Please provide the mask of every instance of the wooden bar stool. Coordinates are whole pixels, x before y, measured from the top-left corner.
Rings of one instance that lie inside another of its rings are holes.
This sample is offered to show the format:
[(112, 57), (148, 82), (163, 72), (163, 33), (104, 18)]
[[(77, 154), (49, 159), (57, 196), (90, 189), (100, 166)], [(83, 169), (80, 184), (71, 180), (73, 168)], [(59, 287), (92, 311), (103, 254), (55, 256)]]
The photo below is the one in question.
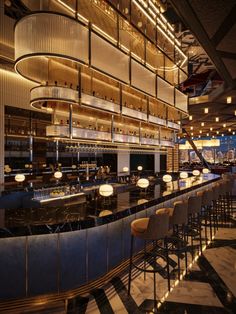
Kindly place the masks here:
[[(130, 295), (132, 275), (132, 268), (134, 267), (139, 270), (144, 272), (153, 273), (153, 285), (154, 306), (158, 305), (157, 304), (156, 293), (156, 272), (160, 271), (160, 267), (156, 267), (156, 261), (157, 257), (162, 257), (166, 262), (166, 266), (163, 268), (166, 268), (167, 272), (168, 287), (170, 291), (170, 280), (169, 265), (168, 248), (167, 243), (164, 239), (168, 236), (169, 228), (169, 218), (168, 214), (164, 213), (159, 213), (161, 214), (152, 215), (148, 218), (142, 218), (134, 220), (131, 224), (131, 238), (130, 257), (129, 270), (128, 291), (128, 295)], [(136, 237), (145, 241), (154, 241), (155, 245), (153, 249), (148, 252), (145, 250), (136, 254), (135, 262), (133, 258), (133, 254), (134, 240)], [(146, 264), (147, 262), (154, 267), (151, 269), (147, 269)], [(157, 241), (163, 240), (164, 246), (159, 245)], [(140, 263), (144, 260), (144, 266)], [(139, 259), (136, 257), (140, 257)]]

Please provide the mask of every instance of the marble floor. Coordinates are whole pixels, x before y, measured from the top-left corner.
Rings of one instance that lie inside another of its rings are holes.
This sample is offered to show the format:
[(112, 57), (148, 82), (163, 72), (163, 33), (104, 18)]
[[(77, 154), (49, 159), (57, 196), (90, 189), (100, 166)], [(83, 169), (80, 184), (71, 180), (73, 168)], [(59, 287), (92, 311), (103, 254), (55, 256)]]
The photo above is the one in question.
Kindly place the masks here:
[[(160, 271), (156, 277), (156, 287), (158, 303), (158, 309), (154, 311), (152, 306), (153, 294), (153, 275), (149, 273), (144, 281), (144, 275), (139, 273), (134, 274), (131, 289), (131, 295), (127, 296), (127, 274), (120, 277), (113, 278), (104, 289), (97, 289), (91, 292), (90, 296), (86, 298), (82, 298), (73, 309), (67, 311), (67, 313), (107, 314), (144, 313), (152, 313), (156, 311), (163, 314), (222, 314), (226, 313), (231, 314), (236, 313), (236, 217), (231, 217), (227, 223), (221, 224), (216, 232), (214, 240), (207, 247), (201, 255), (192, 263), (191, 253), (188, 253), (188, 272), (179, 282), (177, 279), (177, 274), (175, 270), (177, 259), (175, 255), (170, 255), (171, 261), (171, 284), (172, 288), (169, 294), (168, 289), (166, 275), (166, 271)], [(165, 262), (159, 258), (157, 262), (160, 266), (164, 266)], [(184, 271), (184, 257), (181, 260), (181, 270)]]

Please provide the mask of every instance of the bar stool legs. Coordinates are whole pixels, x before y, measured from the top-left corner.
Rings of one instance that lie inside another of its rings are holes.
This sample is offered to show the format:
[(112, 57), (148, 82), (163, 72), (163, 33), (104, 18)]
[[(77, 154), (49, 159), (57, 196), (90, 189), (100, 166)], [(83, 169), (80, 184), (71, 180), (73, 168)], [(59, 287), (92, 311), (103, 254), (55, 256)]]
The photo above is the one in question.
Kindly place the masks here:
[(129, 272), (128, 287), (128, 295), (130, 295), (131, 285), (132, 270), (133, 260), (133, 251), (134, 237), (135, 236), (131, 235), (131, 239), (130, 254), (129, 268)]

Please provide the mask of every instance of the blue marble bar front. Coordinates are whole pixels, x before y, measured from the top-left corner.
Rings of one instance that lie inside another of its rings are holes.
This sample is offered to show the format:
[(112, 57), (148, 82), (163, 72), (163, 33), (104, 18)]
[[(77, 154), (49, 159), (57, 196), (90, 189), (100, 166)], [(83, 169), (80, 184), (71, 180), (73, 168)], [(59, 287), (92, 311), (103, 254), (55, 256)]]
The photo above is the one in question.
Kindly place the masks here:
[[(166, 206), (170, 207), (175, 201), (184, 200), (206, 187), (210, 187), (221, 178), (213, 173), (198, 177), (190, 177), (186, 179), (174, 181), (166, 184), (162, 182), (153, 182), (148, 189), (143, 191), (135, 187), (122, 191), (119, 186), (114, 196), (108, 199), (93, 198), (88, 192), (88, 199), (84, 202), (73, 200), (69, 203), (62, 204), (58, 203), (55, 207), (37, 206), (29, 208), (28, 212), (21, 209), (9, 209), (15, 215), (9, 215), (1, 220), (0, 257), (0, 276), (1, 280), (0, 299), (6, 299), (27, 297), (64, 292), (87, 284), (99, 278), (107, 273), (124, 261), (128, 259), (130, 247), (130, 224), (135, 218), (148, 217), (155, 213), (157, 209)], [(143, 241), (135, 241), (135, 252), (140, 251), (143, 247)], [(79, 210), (75, 210), (80, 206)]]

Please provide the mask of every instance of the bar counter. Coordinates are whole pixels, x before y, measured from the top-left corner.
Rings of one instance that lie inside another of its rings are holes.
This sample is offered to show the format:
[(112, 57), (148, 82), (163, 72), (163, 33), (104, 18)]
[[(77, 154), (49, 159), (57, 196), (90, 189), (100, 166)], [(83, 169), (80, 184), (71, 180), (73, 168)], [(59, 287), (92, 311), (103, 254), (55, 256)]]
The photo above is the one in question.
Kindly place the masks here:
[[(15, 234), (11, 233), (0, 239), (0, 275), (2, 287), (0, 291), (0, 299), (18, 298), (35, 296), (47, 294), (64, 292), (87, 284), (103, 276), (121, 263), (128, 259), (130, 246), (130, 222), (137, 218), (147, 217), (155, 213), (156, 209), (163, 207), (170, 207), (173, 202), (184, 199), (207, 186), (210, 186), (221, 177), (213, 174), (207, 174), (198, 178), (192, 177), (168, 183), (152, 183), (146, 191), (142, 191), (136, 187), (123, 191), (122, 186), (118, 185), (114, 195), (109, 199), (101, 199), (99, 203), (96, 197), (88, 202), (75, 202), (70, 206), (61, 207), (61, 215), (50, 222), (49, 217), (47, 224), (40, 224), (49, 209), (47, 206), (35, 209), (38, 216), (36, 225), (33, 215), (28, 214), (28, 221), (25, 212), (18, 226), (19, 230)], [(12, 227), (12, 231), (17, 229), (17, 221), (13, 222), (5, 218), (5, 223)], [(137, 252), (143, 248), (143, 241), (135, 241), (135, 251)], [(81, 206), (74, 216), (72, 210)], [(7, 226), (1, 226), (3, 232)], [(39, 222), (39, 228), (34, 229)], [(71, 213), (72, 219), (67, 218)], [(55, 217), (58, 212), (54, 212)], [(32, 231), (37, 230), (36, 234)]]

